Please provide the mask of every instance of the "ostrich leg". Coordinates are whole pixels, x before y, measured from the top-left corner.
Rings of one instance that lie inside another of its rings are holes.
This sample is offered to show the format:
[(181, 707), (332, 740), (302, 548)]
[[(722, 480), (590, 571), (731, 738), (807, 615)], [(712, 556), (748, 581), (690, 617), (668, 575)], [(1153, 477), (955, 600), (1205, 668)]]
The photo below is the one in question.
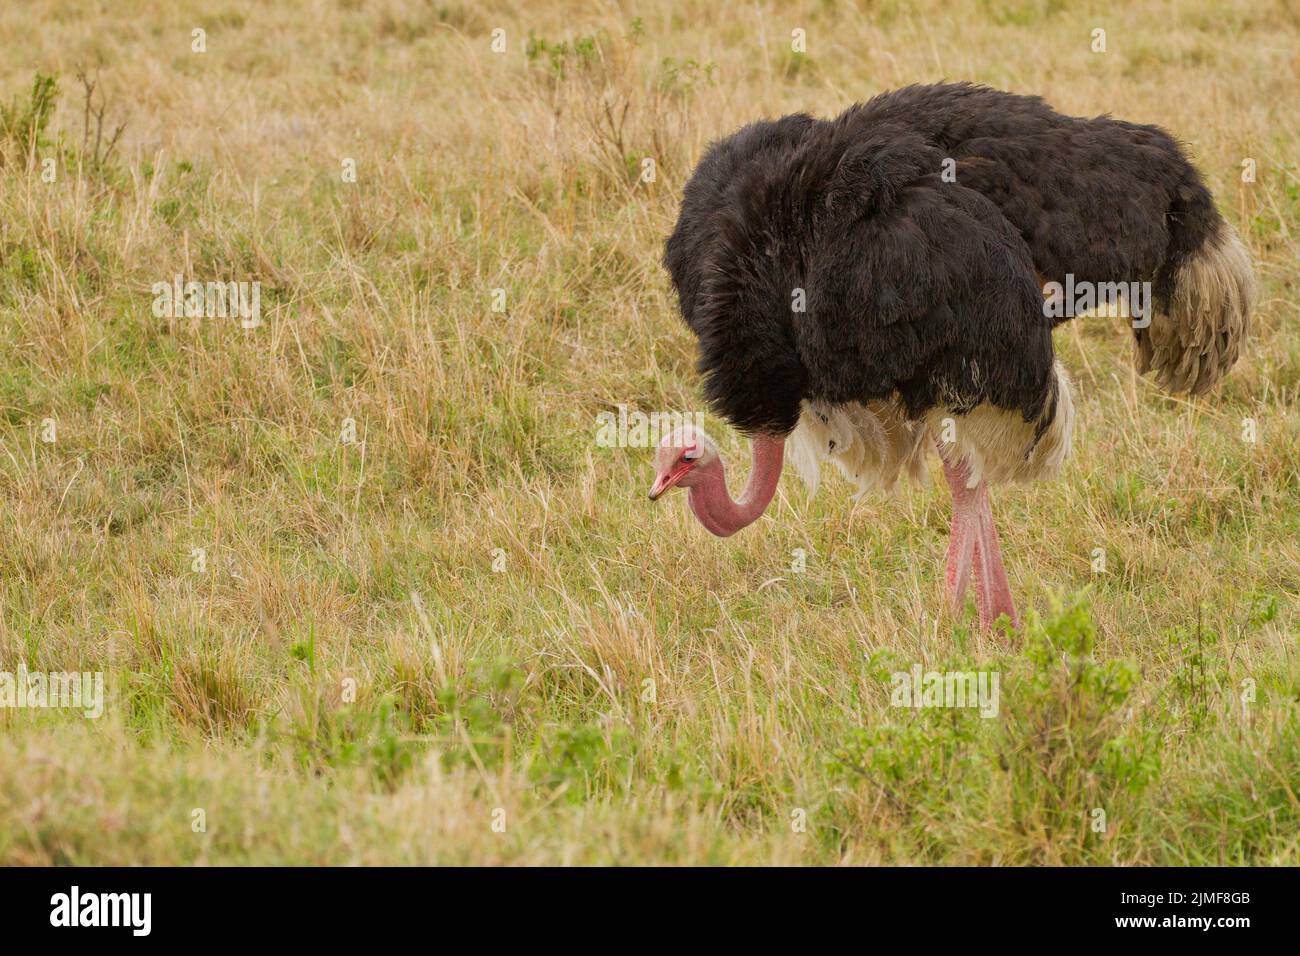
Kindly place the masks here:
[(981, 628), (988, 630), (1001, 613), (1006, 613), (1015, 627), (1019, 627), (1019, 619), (1015, 609), (1003, 564), (997, 531), (993, 521), (988, 485), (982, 481), (974, 488), (968, 487), (970, 472), (965, 463), (953, 464), (944, 456), (944, 470), (953, 498), (953, 514), (945, 577), (947, 594), (954, 608), (960, 609), (965, 597), (966, 588), (973, 572), (976, 585), (976, 597)]

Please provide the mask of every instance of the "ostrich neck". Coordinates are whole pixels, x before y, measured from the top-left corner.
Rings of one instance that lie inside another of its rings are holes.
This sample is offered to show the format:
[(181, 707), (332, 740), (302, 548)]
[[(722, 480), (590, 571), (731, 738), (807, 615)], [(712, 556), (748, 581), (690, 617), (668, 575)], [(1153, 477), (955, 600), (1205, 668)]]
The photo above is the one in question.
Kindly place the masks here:
[(724, 537), (732, 534), (756, 520), (764, 511), (775, 493), (782, 470), (785, 442), (783, 437), (758, 434), (752, 441), (752, 468), (746, 487), (739, 499), (733, 501), (727, 489), (725, 471), (720, 461), (715, 472), (709, 480), (691, 488), (688, 499), (691, 507), (702, 524), (715, 535)]

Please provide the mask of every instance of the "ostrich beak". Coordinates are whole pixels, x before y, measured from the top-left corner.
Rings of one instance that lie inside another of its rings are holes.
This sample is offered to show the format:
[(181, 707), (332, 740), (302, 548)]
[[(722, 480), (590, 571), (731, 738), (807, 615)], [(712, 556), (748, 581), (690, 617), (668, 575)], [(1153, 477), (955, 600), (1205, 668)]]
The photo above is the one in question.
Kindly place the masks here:
[(681, 463), (675, 468), (657, 475), (648, 493), (649, 500), (655, 501), (667, 491), (678, 483), (694, 465), (694, 460)]

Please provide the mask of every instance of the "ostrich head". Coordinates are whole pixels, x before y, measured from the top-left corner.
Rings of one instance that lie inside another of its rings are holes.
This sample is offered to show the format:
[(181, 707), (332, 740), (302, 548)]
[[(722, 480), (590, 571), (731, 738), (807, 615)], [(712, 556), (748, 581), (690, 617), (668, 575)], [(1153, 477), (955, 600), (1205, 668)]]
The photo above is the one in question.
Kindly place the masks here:
[(722, 537), (729, 536), (754, 521), (762, 514), (775, 492), (783, 463), (784, 437), (764, 434), (754, 436), (752, 449), (753, 467), (747, 486), (739, 501), (733, 501), (727, 489), (724, 465), (715, 443), (702, 429), (684, 424), (663, 438), (655, 454), (656, 478), (648, 493), (652, 502), (676, 485), (689, 489), (688, 503), (698, 519), (708, 531)]
[(663, 438), (655, 453), (656, 478), (649, 492), (650, 501), (656, 500), (669, 489), (679, 485), (686, 488), (696, 487), (705, 482), (713, 471), (721, 472), (721, 459), (715, 443), (703, 430), (690, 425), (681, 425)]

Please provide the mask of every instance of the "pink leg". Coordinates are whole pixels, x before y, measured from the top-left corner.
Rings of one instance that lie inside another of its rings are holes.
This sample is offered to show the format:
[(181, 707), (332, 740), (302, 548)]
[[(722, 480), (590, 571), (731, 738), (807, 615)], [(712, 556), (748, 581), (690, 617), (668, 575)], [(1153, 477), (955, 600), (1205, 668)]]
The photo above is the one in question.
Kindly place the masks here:
[(976, 545), (975, 528), (968, 515), (959, 509), (955, 498), (946, 567), (945, 581), (948, 598), (954, 609), (960, 609), (964, 602), (967, 588), (971, 576), (974, 553)]
[(953, 521), (945, 575), (948, 597), (954, 607), (960, 609), (964, 601), (966, 586), (973, 572), (976, 584), (976, 598), (981, 629), (989, 630), (999, 615), (1006, 613), (1015, 628), (1020, 625), (1005, 573), (997, 531), (993, 521), (987, 484), (981, 481), (975, 488), (966, 487), (971, 473), (964, 463), (954, 465), (944, 458), (944, 469), (953, 497)]

